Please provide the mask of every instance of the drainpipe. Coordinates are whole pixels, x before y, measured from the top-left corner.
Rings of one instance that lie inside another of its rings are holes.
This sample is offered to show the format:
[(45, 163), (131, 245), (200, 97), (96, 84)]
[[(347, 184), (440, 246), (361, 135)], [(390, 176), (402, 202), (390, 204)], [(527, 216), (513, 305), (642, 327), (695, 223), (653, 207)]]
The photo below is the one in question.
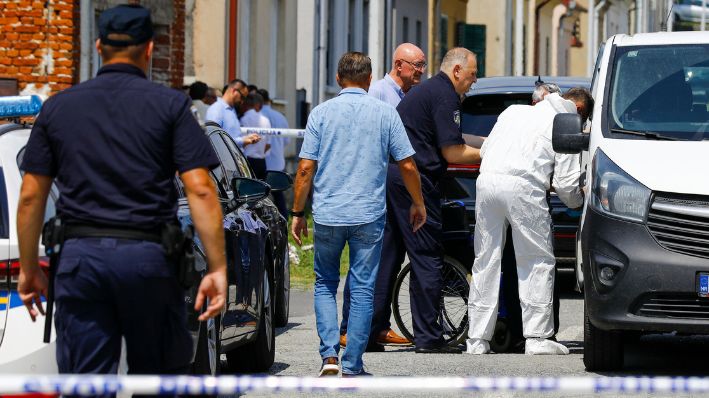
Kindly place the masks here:
[(81, 83), (91, 78), (90, 61), (92, 54), (91, 48), (93, 44), (91, 34), (91, 19), (93, 8), (91, 4), (91, 0), (81, 0), (80, 5), (80, 74), (79, 79)]
[(513, 56), (512, 51), (512, 28), (513, 24), (511, 16), (512, 16), (512, 0), (506, 0), (505, 13), (511, 17), (505, 18), (505, 75), (512, 75)]
[(320, 60), (320, 19), (322, 18), (321, 13), (321, 0), (315, 0), (313, 28), (314, 28), (313, 41), (313, 45), (314, 49), (312, 63), (313, 61), (312, 83), (311, 100), (311, 109), (319, 103), (319, 78), (320, 70), (319, 72)]
[(318, 69), (318, 99), (317, 104), (324, 100), (325, 96), (325, 91), (327, 83), (326, 68), (326, 60), (325, 58), (327, 54), (326, 50), (328, 45), (327, 36), (327, 26), (328, 16), (330, 11), (328, 7), (328, 1), (322, 0), (320, 2), (319, 31), (320, 36), (319, 40), (320, 46), (318, 49), (319, 64)]
[(228, 6), (229, 8), (228, 13), (227, 30), (228, 28), (227, 45), (228, 46), (227, 53), (227, 77), (226, 81), (229, 82), (236, 78), (236, 60), (238, 56), (237, 51), (238, 6), (238, 0), (230, 0)]
[(587, 58), (588, 59), (587, 66), (587, 76), (593, 76), (594, 71), (593, 70), (595, 63), (594, 43), (594, 38), (596, 35), (596, 26), (594, 25), (595, 17), (595, 0), (589, 0), (588, 13), (588, 35)]
[[(607, 0), (601, 0), (595, 7), (593, 14), (594, 14), (594, 27), (595, 33), (592, 39), (592, 49), (594, 56), (597, 54), (599, 46), (599, 33), (605, 32), (605, 28), (604, 30), (599, 29), (600, 20), (600, 16), (601, 10), (607, 5)], [(604, 13), (604, 22), (605, 20), (605, 11)], [(596, 63), (593, 61), (592, 65)]]
[(540, 16), (539, 14), (541, 9), (552, 0), (543, 0), (540, 4), (536, 6), (535, 11), (535, 29), (534, 52), (534, 75), (539, 75), (539, 52), (540, 32), (539, 28)]
[(646, 12), (645, 7), (644, 0), (636, 0), (636, 33), (643, 33), (645, 30), (645, 14)]
[(515, 46), (514, 51), (515, 55), (514, 60), (514, 75), (518, 76), (522, 76), (524, 72), (523, 71), (523, 24), (524, 26), (523, 0), (516, 0), (515, 23)]
[(705, 31), (706, 23), (706, 12), (707, 2), (706, 0), (702, 0), (701, 8), (702, 6), (701, 18), (700, 27), (701, 31)]

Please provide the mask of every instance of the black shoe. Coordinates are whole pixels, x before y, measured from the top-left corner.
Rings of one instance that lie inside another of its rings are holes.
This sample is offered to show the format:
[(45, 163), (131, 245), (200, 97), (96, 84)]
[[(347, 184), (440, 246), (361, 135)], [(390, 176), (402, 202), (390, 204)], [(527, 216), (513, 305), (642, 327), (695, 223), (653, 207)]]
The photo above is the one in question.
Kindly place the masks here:
[(385, 352), (385, 347), (381, 344), (376, 343), (372, 342), (369, 342), (365, 348), (365, 352)]
[(361, 377), (370, 377), (374, 375), (363, 370), (360, 373), (356, 374), (352, 374), (342, 373), (341, 376), (342, 378)]
[(415, 352), (425, 354), (461, 354), (462, 352), (461, 348), (444, 345), (445, 346), (433, 347), (416, 347)]

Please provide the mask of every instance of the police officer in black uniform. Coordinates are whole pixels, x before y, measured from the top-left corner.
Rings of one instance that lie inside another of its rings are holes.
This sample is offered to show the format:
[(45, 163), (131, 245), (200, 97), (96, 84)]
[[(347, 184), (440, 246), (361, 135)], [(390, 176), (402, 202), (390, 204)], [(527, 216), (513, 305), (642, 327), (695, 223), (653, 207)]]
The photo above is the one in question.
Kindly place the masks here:
[[(390, 164), (387, 179), (387, 217), (379, 273), (389, 274), (390, 270), (400, 268), (407, 251), (411, 262), (410, 290), (416, 353), (461, 353), (459, 348), (445, 346), (442, 336), (443, 330), (439, 318), (443, 257), (440, 194), (438, 186), (439, 179), (446, 171), (448, 163), (479, 163), (480, 154), (478, 149), (465, 145), (460, 129), (460, 97), (467, 92), (476, 80), (477, 66), (475, 54), (464, 48), (454, 48), (449, 51), (442, 60), (440, 73), (415, 87), (403, 98), (397, 108), (415, 151), (414, 159), (421, 175), (421, 181), (428, 218), (426, 223), (414, 234), (408, 224), (411, 203), (397, 167)], [(380, 330), (380, 326), (373, 322), (372, 330)], [(375, 298), (375, 303), (385, 301)], [(374, 344), (370, 335), (370, 345)]]
[(38, 266), (38, 244), (47, 196), (54, 180), (60, 193), (56, 209), (66, 227), (55, 280), (57, 362), (60, 373), (85, 373), (108, 374), (117, 372), (122, 337), (125, 337), (129, 374), (167, 374), (185, 372), (191, 359), (192, 346), (186, 325), (184, 294), (175, 275), (175, 264), (166, 257), (161, 240), (165, 226), (176, 223), (177, 195), (173, 180), (177, 172), (183, 181), (197, 231), (204, 245), (210, 269), (200, 284), (196, 308), (200, 309), (207, 298), (209, 305), (199, 319), (204, 320), (219, 313), (224, 305), (226, 288), (226, 267), (221, 209), (208, 170), (218, 165), (218, 159), (208, 139), (190, 112), (190, 100), (183, 93), (148, 81), (146, 76), (153, 47), (153, 29), (149, 10), (136, 5), (123, 5), (103, 11), (98, 22), (100, 36), (96, 43), (104, 65), (95, 78), (59, 93), (47, 100), (33, 127), (21, 168), (25, 171), (18, 210), (18, 227), (21, 269), (18, 291), (33, 320), (44, 310), (39, 296), (47, 293), (48, 280)]

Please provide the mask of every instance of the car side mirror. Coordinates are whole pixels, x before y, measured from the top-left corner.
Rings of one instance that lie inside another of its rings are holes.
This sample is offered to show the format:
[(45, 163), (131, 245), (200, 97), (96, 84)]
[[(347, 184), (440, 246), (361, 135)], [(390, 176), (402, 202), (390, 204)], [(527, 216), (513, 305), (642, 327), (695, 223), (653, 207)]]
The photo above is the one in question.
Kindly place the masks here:
[(267, 171), (265, 181), (270, 187), (272, 192), (277, 192), (284, 191), (288, 189), (292, 186), (293, 182), (292, 177), (288, 174), (284, 172), (280, 171)]
[(231, 181), (231, 185), (235, 200), (242, 203), (258, 201), (268, 196), (271, 190), (270, 186), (264, 182), (261, 181), (243, 177), (234, 177)]
[(555, 152), (566, 154), (576, 154), (588, 149), (590, 135), (582, 132), (582, 123), (580, 115), (573, 113), (562, 113), (556, 115), (553, 122), (552, 141), (552, 145)]

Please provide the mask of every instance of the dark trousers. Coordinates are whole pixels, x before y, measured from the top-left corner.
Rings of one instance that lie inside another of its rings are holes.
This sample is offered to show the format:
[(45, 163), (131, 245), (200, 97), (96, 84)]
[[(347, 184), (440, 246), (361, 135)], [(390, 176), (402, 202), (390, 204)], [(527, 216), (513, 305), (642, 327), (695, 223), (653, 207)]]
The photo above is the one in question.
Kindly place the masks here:
[(257, 158), (247, 157), (247, 161), (248, 161), (257, 179), (264, 180), (266, 176), (267, 169), (266, 167), (266, 163), (265, 159)]
[(115, 374), (118, 368), (121, 346), (121, 337), (125, 338), (129, 374), (178, 374), (186, 371), (192, 358), (192, 339), (186, 327), (186, 310), (183, 292), (174, 275), (174, 266), (167, 263), (162, 246), (152, 242), (106, 238), (69, 239), (65, 243), (57, 269), (55, 283), (55, 298), (56, 302), (55, 325), (57, 333), (56, 350), (59, 373), (96, 374)]
[(274, 203), (278, 209), (279, 213), (287, 220), (289, 219), (288, 213), (288, 209), (284, 193), (280, 191), (276, 192), (271, 192), (273, 199)]
[(411, 264), (410, 285), (410, 296), (412, 311), (413, 328), (416, 346), (426, 348), (438, 347), (443, 344), (443, 331), (439, 318), (442, 281), (443, 253), (440, 196), (437, 186), (427, 176), (421, 175), (422, 190), (427, 213), (426, 223), (414, 235), (409, 220), (411, 198), (405, 187), (397, 165), (389, 164), (387, 180), (387, 224), (385, 228), (382, 254), (377, 282), (375, 289), (373, 330), (381, 331), (389, 321), (391, 298), (391, 285), (402, 264), (405, 254), (408, 253)]

